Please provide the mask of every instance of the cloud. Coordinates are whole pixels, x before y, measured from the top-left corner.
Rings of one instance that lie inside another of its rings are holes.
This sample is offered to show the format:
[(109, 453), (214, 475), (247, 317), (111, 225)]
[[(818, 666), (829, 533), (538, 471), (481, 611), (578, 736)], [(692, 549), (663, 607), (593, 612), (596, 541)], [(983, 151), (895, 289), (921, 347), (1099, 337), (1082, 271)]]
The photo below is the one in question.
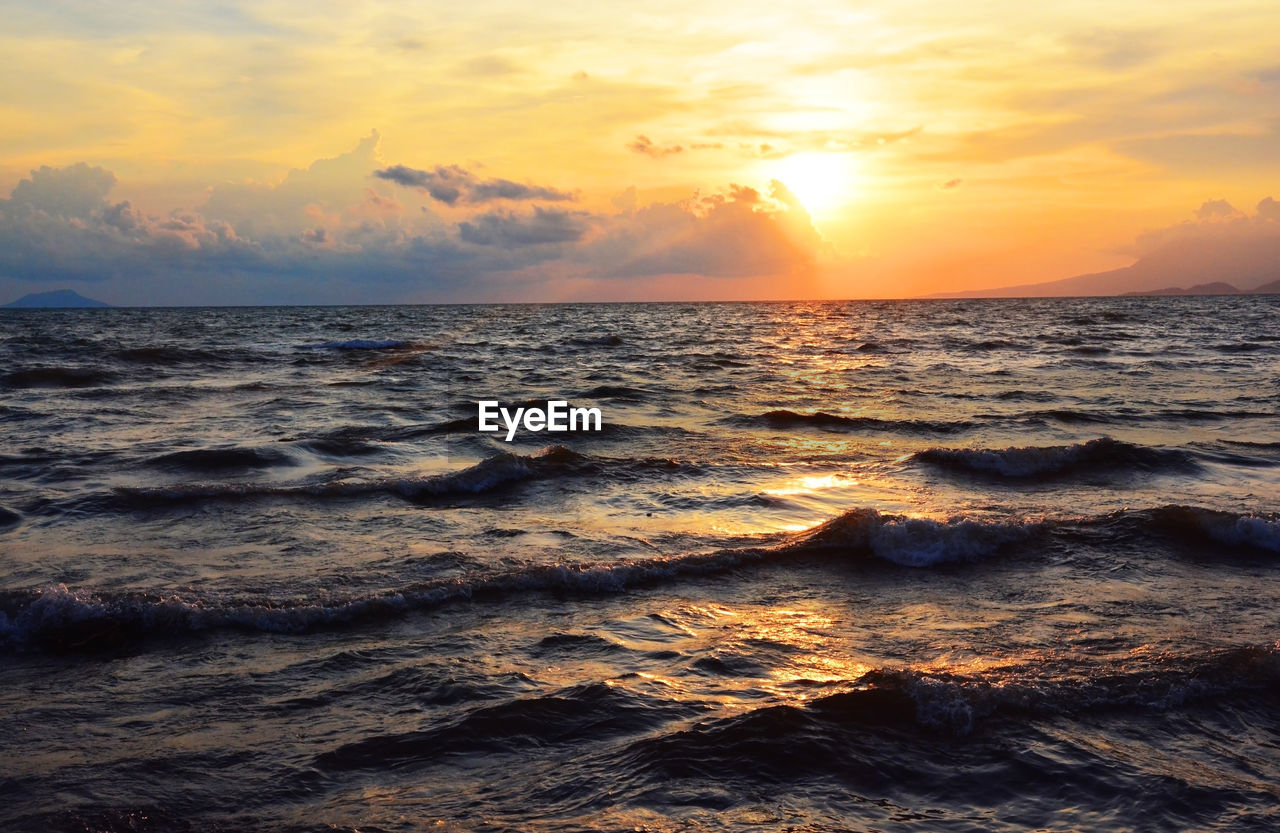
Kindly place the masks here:
[(1142, 284), (1139, 288), (1188, 287), (1198, 284), (1222, 282), (1247, 290), (1275, 280), (1280, 270), (1280, 204), (1269, 196), (1257, 203), (1256, 212), (1251, 214), (1237, 210), (1224, 199), (1209, 200), (1193, 213), (1194, 218), (1163, 228), (1145, 232), (1125, 251), (1138, 257), (1137, 262), (1123, 271), (1133, 280)]
[[(1213, 242), (1246, 242), (1261, 239), (1280, 239), (1280, 203), (1267, 196), (1257, 204), (1255, 213), (1251, 215), (1237, 209), (1225, 199), (1208, 200), (1192, 213), (1194, 218), (1163, 228), (1148, 231), (1140, 235), (1128, 252), (1143, 256), (1150, 255), (1173, 244)], [(1280, 262), (1275, 267), (1280, 269)]]
[(430, 170), (420, 170), (401, 165), (394, 165), (373, 172), (374, 177), (427, 192), (433, 199), (451, 206), (461, 203), (481, 203), (499, 200), (521, 201), (525, 200), (572, 201), (577, 198), (574, 193), (544, 186), (519, 183), (504, 179), (481, 180), (471, 172), (457, 165), (437, 166)]
[(681, 153), (685, 149), (680, 145), (673, 145), (664, 147), (655, 145), (651, 139), (644, 135), (638, 135), (635, 140), (624, 146), (630, 151), (655, 158)]
[(354, 206), (380, 202), (384, 206), (396, 203), (389, 195), (378, 194), (369, 187), (368, 171), (381, 163), (378, 153), (379, 133), (375, 129), (350, 151), (334, 157), (318, 160), (306, 168), (292, 170), (278, 183), (229, 183), (216, 186), (200, 210), (203, 215), (230, 223), (244, 237), (297, 236), (323, 219), (337, 229), (347, 218), (342, 215)]
[(1225, 199), (1207, 201), (1194, 213), (1198, 220), (1211, 220), (1223, 218), (1233, 217), (1241, 213)]
[(647, 135), (637, 135), (633, 141), (623, 146), (634, 153), (648, 156), (652, 158), (660, 158), (681, 153), (687, 149), (694, 151), (723, 149), (725, 144), (718, 142), (699, 142), (691, 143), (687, 146), (677, 144), (664, 146), (654, 143)]
[(612, 217), (598, 236), (583, 247), (578, 256), (592, 263), (600, 277), (629, 278), (652, 275), (699, 275), (725, 278), (785, 274), (812, 267), (823, 245), (806, 211), (781, 182), (772, 182), (769, 198), (750, 188), (730, 185), (729, 193), (697, 197), (679, 203), (657, 203)]
[(109, 171), (80, 164), (32, 171), (0, 205), (0, 287), (96, 282), (106, 298), (122, 303), (392, 303), (405, 300), (532, 299), (566, 275), (598, 287), (624, 279), (641, 294), (648, 281), (688, 275), (690, 281), (793, 275), (811, 268), (825, 247), (802, 204), (779, 182), (772, 183), (766, 194), (735, 184), (722, 193), (697, 194), (685, 200), (641, 205), (634, 187), (620, 195), (612, 211), (592, 212), (542, 204), (518, 208), (494, 206), (493, 201), (531, 199), (541, 194), (568, 195), (558, 189), (476, 177), (456, 166), (380, 171), (438, 188), (455, 187), (462, 217), (446, 223), (412, 192), (399, 201), (370, 188), (370, 168), (360, 166), (375, 155), (376, 133), (351, 152), (291, 172), (275, 186), (256, 183), (217, 186), (202, 207), (153, 215), (109, 196), (116, 177)]
[(535, 206), (531, 215), (518, 215), (512, 212), (495, 211), (478, 215), (458, 224), (460, 240), (482, 246), (499, 246), (507, 248), (573, 242), (581, 239), (591, 225), (591, 216), (585, 212), (572, 212)]
[(106, 197), (115, 181), (113, 173), (79, 163), (62, 169), (40, 168), (14, 188), (9, 200), (0, 201), (0, 277), (38, 283), (65, 281), (100, 281), (141, 274), (155, 275), (196, 262), (208, 270), (249, 268), (263, 256), (263, 251), (238, 237), (231, 225), (188, 212), (175, 212), (166, 217), (145, 216), (126, 201), (111, 204)]
[(939, 189), (944, 190), (950, 190), (959, 187), (963, 182), (963, 180), (959, 178), (954, 178), (938, 185)]
[(739, 143), (738, 148), (748, 155), (757, 156), (764, 158), (783, 158), (791, 154), (789, 151), (783, 150), (768, 142), (763, 142), (758, 144), (746, 143)]
[(22, 179), (13, 190), (7, 204), (9, 209), (43, 211), (52, 216), (85, 218), (99, 208), (116, 181), (114, 174), (100, 167), (91, 167), (82, 162), (65, 168), (56, 169), (45, 166), (32, 171), (30, 179)]

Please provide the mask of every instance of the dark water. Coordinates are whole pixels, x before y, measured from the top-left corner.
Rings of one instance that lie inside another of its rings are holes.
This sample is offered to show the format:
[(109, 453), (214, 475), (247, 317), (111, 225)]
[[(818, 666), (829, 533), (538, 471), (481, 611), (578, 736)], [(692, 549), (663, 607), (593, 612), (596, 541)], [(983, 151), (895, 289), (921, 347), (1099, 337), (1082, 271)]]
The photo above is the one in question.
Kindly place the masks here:
[[(50, 311), (0, 312), (0, 826), (19, 831), (351, 830), (1277, 830), (1280, 814), (1280, 298), (1248, 297), (866, 303)], [(550, 397), (602, 409), (601, 433), (521, 434), (513, 444), (474, 430), (477, 399), (532, 405)]]

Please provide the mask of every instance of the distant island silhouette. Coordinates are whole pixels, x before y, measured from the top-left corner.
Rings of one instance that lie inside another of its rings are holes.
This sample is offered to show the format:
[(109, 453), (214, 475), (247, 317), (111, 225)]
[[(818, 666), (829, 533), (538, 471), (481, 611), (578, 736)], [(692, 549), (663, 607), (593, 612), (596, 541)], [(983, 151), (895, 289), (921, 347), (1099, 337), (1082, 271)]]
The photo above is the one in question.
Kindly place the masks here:
[(112, 305), (83, 296), (73, 290), (63, 289), (46, 292), (30, 293), (8, 304), (4, 304), (2, 308), (107, 308)]
[(933, 294), (925, 297), (936, 298), (1030, 297), (1064, 297), (1141, 295), (1280, 294), (1280, 237), (1264, 237), (1251, 240), (1177, 240), (1145, 255), (1129, 266), (1104, 272), (1081, 275), (1058, 280), (986, 289), (964, 290)]
[[(1151, 290), (1123, 292), (1123, 296), (1165, 296), (1253, 294), (1265, 291), (1265, 287), (1253, 290), (1248, 293), (1244, 293), (1232, 284), (1218, 281), (1204, 284), (1198, 284), (1187, 288), (1177, 287), (1167, 287)], [(1276, 282), (1279, 286), (1280, 282)]]

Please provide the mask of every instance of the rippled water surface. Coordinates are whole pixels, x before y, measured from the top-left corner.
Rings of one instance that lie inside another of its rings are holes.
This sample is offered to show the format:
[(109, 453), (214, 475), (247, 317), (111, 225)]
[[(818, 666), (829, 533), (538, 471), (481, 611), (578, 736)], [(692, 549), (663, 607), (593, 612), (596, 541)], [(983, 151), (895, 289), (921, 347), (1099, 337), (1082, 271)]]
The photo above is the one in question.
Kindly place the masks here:
[[(1073, 300), (38, 311), (0, 311), (0, 826), (30, 831), (343, 830), (1273, 830), (1280, 826), (1280, 297)], [(602, 410), (602, 432), (493, 434), (475, 430), (477, 399), (530, 408), (558, 398)]]

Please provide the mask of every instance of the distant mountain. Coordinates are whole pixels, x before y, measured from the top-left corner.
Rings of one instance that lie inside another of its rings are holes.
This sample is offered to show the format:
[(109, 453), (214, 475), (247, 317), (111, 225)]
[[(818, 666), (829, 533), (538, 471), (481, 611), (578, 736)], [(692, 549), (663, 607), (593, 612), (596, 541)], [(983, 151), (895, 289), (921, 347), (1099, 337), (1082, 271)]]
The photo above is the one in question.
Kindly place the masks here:
[[(1100, 296), (1149, 293), (1163, 294), (1169, 287), (1203, 287), (1228, 286), (1233, 290), (1251, 294), (1280, 282), (1280, 235), (1248, 239), (1233, 238), (1176, 240), (1141, 258), (1132, 265), (1118, 269), (1047, 282), (988, 289), (936, 294), (930, 297), (955, 298)], [(1189, 290), (1183, 294), (1203, 294)], [(1217, 290), (1210, 290), (1207, 294), (1217, 294)]]
[(1250, 294), (1280, 294), (1280, 279), (1277, 279), (1261, 286), (1259, 286), (1250, 291)]
[(3, 308), (106, 308), (112, 306), (103, 302), (85, 297), (74, 291), (66, 289), (46, 292), (28, 294), (10, 303), (3, 305)]
[(1230, 284), (1223, 282), (1216, 282), (1196, 285), (1189, 288), (1171, 287), (1154, 290), (1121, 293), (1125, 296), (1175, 296), (1198, 295), (1223, 295), (1240, 294), (1240, 290)]

